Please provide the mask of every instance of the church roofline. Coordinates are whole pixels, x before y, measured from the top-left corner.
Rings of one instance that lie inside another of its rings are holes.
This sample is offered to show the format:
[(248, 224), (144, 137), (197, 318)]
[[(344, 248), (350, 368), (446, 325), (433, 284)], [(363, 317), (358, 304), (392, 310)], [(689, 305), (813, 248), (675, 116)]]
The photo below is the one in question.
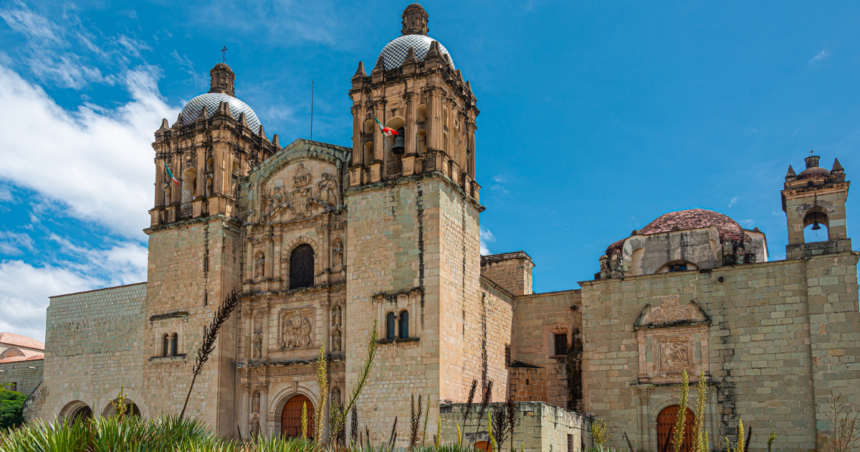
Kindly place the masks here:
[(127, 287), (139, 285), (143, 284), (147, 284), (147, 282), (142, 282), (138, 283), (135, 283), (117, 286), (109, 287), (78, 292), (51, 296), (47, 297), (50, 299), (69, 296), (89, 293), (110, 290)]

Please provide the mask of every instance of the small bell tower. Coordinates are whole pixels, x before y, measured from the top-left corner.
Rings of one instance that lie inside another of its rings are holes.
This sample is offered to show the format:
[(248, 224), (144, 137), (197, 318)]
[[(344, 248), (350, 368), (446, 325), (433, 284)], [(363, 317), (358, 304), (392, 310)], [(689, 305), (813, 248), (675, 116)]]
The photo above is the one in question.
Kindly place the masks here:
[[(810, 151), (810, 156), (805, 158), (806, 168), (798, 174), (789, 166), (782, 193), (782, 206), (787, 218), (789, 244), (787, 246), (786, 258), (791, 259), (816, 255), (836, 253), (851, 250), (851, 241), (847, 235), (846, 201), (850, 184), (839, 161), (835, 159), (832, 169), (828, 170), (819, 166), (820, 157)], [(820, 230), (823, 226), (827, 228), (827, 240), (807, 243), (804, 237), (804, 229), (811, 225), (813, 230)]]

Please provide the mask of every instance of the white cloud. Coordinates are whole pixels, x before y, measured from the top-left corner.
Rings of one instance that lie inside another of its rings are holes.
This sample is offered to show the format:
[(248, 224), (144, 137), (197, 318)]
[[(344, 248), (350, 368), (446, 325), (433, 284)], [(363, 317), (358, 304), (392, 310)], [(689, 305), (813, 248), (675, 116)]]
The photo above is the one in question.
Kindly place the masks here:
[(132, 244), (122, 244), (106, 250), (99, 250), (75, 246), (63, 239), (53, 236), (66, 250), (78, 252), (76, 256), (85, 258), (84, 262), (79, 264), (62, 261), (54, 265), (36, 266), (17, 260), (0, 261), (0, 331), (9, 331), (35, 338), (43, 341), (45, 333), (45, 319), (48, 297), (112, 286), (141, 282), (146, 280), (147, 252), (145, 247)]
[(755, 223), (755, 221), (751, 219), (746, 219), (739, 222), (741, 223), (747, 228), (748, 228), (752, 227)]
[(501, 192), (503, 194), (509, 193), (505, 186), (506, 181), (507, 183), (507, 178), (501, 175), (497, 175), (492, 177), (492, 181), (495, 183), (489, 188), (492, 190)]
[(34, 243), (33, 241), (27, 233), (17, 233), (6, 231), (0, 231), (0, 253), (8, 255), (22, 255), (25, 249), (32, 251)]
[(481, 255), (487, 255), (491, 254), (491, 253), (487, 246), (487, 243), (496, 243), (496, 238), (491, 231), (481, 226), (480, 231), (480, 251)]
[(6, 187), (4, 187), (0, 186), (0, 201), (13, 201), (13, 196), (10, 190)]
[(738, 197), (733, 197), (730, 201), (728, 205), (729, 208), (733, 207), (736, 203), (737, 205)]
[(829, 52), (825, 50), (823, 50), (817, 54), (808, 61), (810, 65), (827, 58), (830, 56)]
[(344, 38), (344, 26), (339, 21), (342, 5), (338, 2), (323, 0), (308, 2), (301, 2), (297, 0), (276, 0), (272, 2), (231, 2), (219, 1), (200, 3), (191, 9), (193, 15), (188, 18), (190, 22), (207, 29), (236, 30), (253, 31), (261, 39), (277, 45), (289, 45), (298, 41), (308, 41), (331, 45)]
[(0, 111), (0, 123), (17, 133), (0, 134), (0, 176), (18, 185), (30, 188), (63, 205), (71, 216), (97, 222), (126, 237), (140, 237), (142, 228), (148, 225), (147, 211), (153, 204), (153, 133), (160, 125), (161, 119), (175, 117), (179, 110), (166, 104), (160, 95), (156, 83), (159, 72), (153, 67), (142, 67), (124, 73), (122, 83), (131, 95), (132, 101), (113, 110), (84, 105), (75, 112), (61, 109), (41, 88), (22, 79), (17, 73), (0, 64), (0, 103), (5, 106)]

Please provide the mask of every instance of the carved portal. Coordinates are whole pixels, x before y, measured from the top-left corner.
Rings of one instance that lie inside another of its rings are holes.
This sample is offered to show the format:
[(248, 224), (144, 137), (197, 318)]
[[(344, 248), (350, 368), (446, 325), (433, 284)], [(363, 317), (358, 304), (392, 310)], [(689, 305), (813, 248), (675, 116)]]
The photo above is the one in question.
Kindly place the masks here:
[(280, 316), (280, 349), (286, 349), (310, 348), (313, 344), (312, 336), (313, 328), (313, 308), (306, 308), (302, 309), (283, 309)]
[(653, 305), (646, 305), (634, 326), (637, 336), (639, 352), (639, 383), (660, 384), (681, 382), (683, 371), (687, 371), (692, 381), (702, 370), (709, 376), (709, 328), (711, 320), (693, 300), (682, 304), (678, 295), (657, 297)]

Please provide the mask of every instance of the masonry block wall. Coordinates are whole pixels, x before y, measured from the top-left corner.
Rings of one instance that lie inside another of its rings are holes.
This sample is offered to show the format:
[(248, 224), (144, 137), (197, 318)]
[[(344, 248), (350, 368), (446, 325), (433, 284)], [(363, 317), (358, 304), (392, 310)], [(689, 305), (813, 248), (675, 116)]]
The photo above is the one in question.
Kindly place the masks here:
[[(860, 369), (852, 362), (860, 346), (856, 266), (859, 253), (851, 252), (812, 258), (719, 268), (672, 275), (650, 275), (617, 280), (582, 282), (585, 410), (606, 419), (611, 428), (626, 428), (634, 447), (657, 450), (656, 417), (663, 408), (678, 403), (680, 385), (671, 383), (657, 385), (642, 382), (640, 364), (662, 359), (648, 351), (641, 357), (634, 326), (648, 305), (653, 309), (666, 305), (667, 300), (680, 300), (679, 305), (669, 307), (675, 311), (699, 306), (710, 318), (708, 345), (690, 351), (688, 365), (704, 369), (710, 390), (705, 422), (710, 438), (734, 437), (738, 418), (762, 433), (774, 430), (781, 435), (781, 450), (815, 450), (827, 428), (821, 420), (830, 389), (843, 394), (848, 403), (860, 404)], [(765, 435), (753, 435), (751, 450), (766, 450)], [(688, 334), (680, 328), (663, 332), (665, 340), (674, 340)], [(620, 438), (611, 438), (611, 447), (625, 446)], [(674, 365), (673, 357), (663, 357), (663, 365)]]
[[(576, 372), (578, 363), (569, 362), (578, 358), (576, 351), (581, 345), (580, 335), (582, 326), (581, 313), (581, 292), (577, 290), (539, 294), (516, 297), (514, 304), (514, 337), (512, 343), (512, 365), (517, 366), (517, 362), (544, 369), (540, 372), (521, 369), (512, 370), (512, 376), (517, 375), (517, 393), (525, 393), (524, 397), (515, 400), (538, 400), (562, 407), (575, 407), (580, 393), (577, 387), (581, 378)], [(556, 334), (565, 335), (568, 352), (558, 356), (555, 349), (555, 338)], [(531, 374), (542, 377), (546, 382), (535, 385), (532, 381)], [(527, 388), (524, 382), (527, 378), (532, 389)], [(542, 393), (538, 388), (545, 384), (546, 390)], [(569, 384), (572, 377), (574, 384)]]
[[(240, 232), (236, 224), (224, 217), (217, 216), (169, 225), (150, 232), (147, 295), (144, 312), (145, 320), (144, 340), (146, 346), (140, 348), (143, 361), (143, 382), (154, 413), (179, 413), (182, 409), (192, 376), (191, 371), (204, 334), (204, 327), (210, 324), (214, 313), (230, 290), (239, 288), (241, 253)], [(197, 379), (186, 413), (199, 418), (224, 435), (233, 435), (237, 421), (235, 417), (236, 349), (237, 320), (234, 314), (220, 332), (215, 349), (202, 373)], [(177, 356), (163, 356), (162, 339), (164, 335), (172, 336), (176, 332), (179, 336)]]
[(43, 380), (44, 359), (37, 359), (39, 360), (13, 362), (0, 364), (0, 384), (13, 384), (16, 392), (29, 396)]
[(76, 403), (88, 405), (94, 414), (101, 414), (124, 386), (129, 398), (136, 404), (144, 415), (152, 413), (150, 405), (153, 401), (143, 386), (142, 372), (143, 360), (140, 351), (144, 346), (142, 315), (147, 286), (143, 283), (62, 296), (52, 297), (47, 312), (46, 355), (43, 382), (32, 396), (26, 411), (27, 416), (50, 420), (70, 414)]
[[(567, 410), (541, 402), (516, 402), (516, 426), (514, 430), (514, 449), (530, 452), (563, 451), (584, 451), (582, 432), (589, 427), (582, 416)], [(457, 427), (461, 428), (464, 447), (472, 446), (477, 442), (489, 442), (487, 423), (487, 412), (480, 416), (474, 406), (465, 422), (463, 416), (466, 408), (465, 404), (445, 404), (440, 405), (442, 424), (442, 444), (457, 444)], [(511, 443), (510, 435), (505, 435), (504, 443), (499, 442), (497, 450), (509, 450)], [(486, 411), (492, 413), (505, 408), (503, 403), (491, 403)]]
[(501, 286), (514, 295), (519, 296), (532, 294), (532, 270), (534, 266), (530, 256), (524, 252), (520, 251), (518, 252), (481, 256), (481, 273)]

